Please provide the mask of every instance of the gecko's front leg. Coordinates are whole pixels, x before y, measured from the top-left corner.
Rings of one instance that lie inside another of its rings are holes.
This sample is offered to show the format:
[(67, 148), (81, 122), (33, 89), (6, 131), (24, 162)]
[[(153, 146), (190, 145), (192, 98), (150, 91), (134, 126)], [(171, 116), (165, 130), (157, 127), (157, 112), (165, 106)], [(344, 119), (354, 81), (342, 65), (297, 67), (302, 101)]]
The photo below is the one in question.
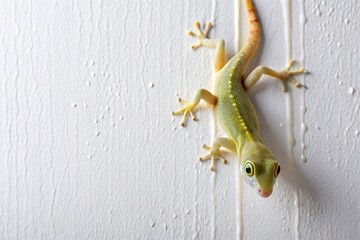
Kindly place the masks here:
[(217, 159), (221, 160), (224, 164), (228, 164), (226, 159), (222, 157), (222, 152), (219, 148), (223, 147), (233, 152), (236, 152), (236, 146), (234, 142), (230, 139), (228, 138), (224, 138), (220, 137), (222, 138), (216, 138), (211, 146), (205, 145), (204, 143), (203, 148), (209, 151), (209, 153), (201, 157), (200, 156), (200, 161), (212, 160), (211, 161), (211, 165), (210, 169), (215, 172), (216, 166), (215, 168), (215, 163)]
[(196, 91), (195, 95), (192, 101), (193, 102), (188, 102), (180, 98), (179, 97), (179, 102), (185, 105), (181, 110), (173, 112), (172, 114), (175, 115), (179, 115), (183, 114), (182, 123), (181, 121), (181, 126), (185, 127), (188, 116), (191, 115), (192, 118), (195, 122), (196, 118), (193, 111), (200, 101), (202, 99), (208, 103), (213, 106), (215, 106), (217, 102), (217, 97), (208, 91), (204, 89), (199, 89), (201, 90)]

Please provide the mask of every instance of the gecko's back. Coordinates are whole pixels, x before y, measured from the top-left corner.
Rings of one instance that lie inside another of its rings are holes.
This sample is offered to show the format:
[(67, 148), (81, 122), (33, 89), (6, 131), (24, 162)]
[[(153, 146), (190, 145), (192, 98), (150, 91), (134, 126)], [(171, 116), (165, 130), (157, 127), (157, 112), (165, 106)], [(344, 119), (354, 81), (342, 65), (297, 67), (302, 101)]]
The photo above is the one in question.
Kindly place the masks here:
[(228, 62), (219, 73), (218, 81), (215, 94), (218, 96), (218, 100), (216, 110), (220, 124), (230, 137), (238, 144), (247, 139), (250, 140), (261, 141), (258, 131), (259, 127), (257, 118), (252, 104), (242, 84), (246, 69), (257, 48), (260, 39), (261, 31), (261, 27), (254, 7), (251, 0), (247, 0), (246, 3), (249, 16), (250, 27), (248, 39), (243, 48), (230, 60)]

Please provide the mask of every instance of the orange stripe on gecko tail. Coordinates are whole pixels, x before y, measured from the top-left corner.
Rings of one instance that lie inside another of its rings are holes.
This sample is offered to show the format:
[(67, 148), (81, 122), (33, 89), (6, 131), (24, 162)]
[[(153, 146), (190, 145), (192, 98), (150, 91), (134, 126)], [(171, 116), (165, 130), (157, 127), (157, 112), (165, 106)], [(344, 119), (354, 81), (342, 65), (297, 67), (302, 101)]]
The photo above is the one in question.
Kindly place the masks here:
[(258, 46), (260, 40), (261, 34), (261, 27), (257, 12), (252, 0), (246, 0), (246, 6), (248, 14), (249, 28), (249, 30), (247, 42), (243, 49), (246, 54), (246, 56), (248, 59), (249, 62), (250, 60), (254, 54)]

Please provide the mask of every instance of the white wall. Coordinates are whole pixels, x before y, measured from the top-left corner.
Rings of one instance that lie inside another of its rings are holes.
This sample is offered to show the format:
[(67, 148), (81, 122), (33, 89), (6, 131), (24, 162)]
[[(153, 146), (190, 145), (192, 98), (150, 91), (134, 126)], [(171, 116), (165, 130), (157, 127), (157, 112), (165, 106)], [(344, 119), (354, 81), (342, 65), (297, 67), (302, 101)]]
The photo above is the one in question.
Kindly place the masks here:
[[(197, 18), (202, 21), (215, 20), (216, 25), (211, 33), (212, 37), (222, 37), (226, 40), (229, 58), (236, 52), (236, 30), (240, 24), (242, 42), (246, 37), (246, 14), (242, 13), (242, 21), (237, 24), (233, 1), (162, 1), (158, 0), (136, 1), (93, 1), (0, 0), (0, 127), (1, 131), (0, 142), (0, 239), (234, 239), (240, 237), (247, 239), (355, 239), (360, 233), (359, 136), (359, 24), (359, 1), (316, 1), (292, 0), (291, 10), (287, 19), (287, 0), (255, 0), (263, 26), (263, 40), (252, 66), (263, 64), (279, 69), (283, 68), (291, 55), (310, 71), (310, 75), (297, 77), (309, 87), (308, 91), (294, 90), (292, 105), (288, 94), (283, 94), (277, 81), (265, 76), (250, 94), (259, 115), (263, 137), (281, 163), (282, 171), (273, 194), (269, 199), (262, 199), (246, 184), (240, 192), (235, 174), (236, 156), (227, 155), (231, 163), (225, 166), (219, 163), (216, 175), (209, 171), (209, 163), (201, 164), (196, 159), (205, 152), (200, 145), (210, 142), (212, 116), (208, 110), (197, 111), (199, 123), (190, 122), (184, 130), (179, 125), (180, 119), (172, 117), (170, 113), (180, 107), (176, 100), (179, 95), (187, 99), (200, 87), (210, 87), (213, 52), (209, 50), (190, 51), (188, 46), (194, 42), (185, 32)], [(303, 122), (309, 127), (305, 135), (307, 163), (302, 163)], [(297, 143), (292, 149), (289, 144), (289, 133), (292, 129)], [(308, 110), (303, 118), (304, 104)], [(292, 115), (294, 127), (289, 126)], [(304, 25), (303, 8), (307, 19)]]

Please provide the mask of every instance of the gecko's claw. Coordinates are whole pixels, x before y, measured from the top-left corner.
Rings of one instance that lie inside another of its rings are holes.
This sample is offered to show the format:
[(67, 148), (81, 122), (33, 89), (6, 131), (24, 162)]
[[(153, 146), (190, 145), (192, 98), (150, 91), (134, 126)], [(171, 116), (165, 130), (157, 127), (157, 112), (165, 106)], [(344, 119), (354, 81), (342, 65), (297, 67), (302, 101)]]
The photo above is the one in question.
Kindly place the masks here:
[(195, 45), (191, 45), (190, 48), (193, 50), (195, 50), (202, 46), (202, 43), (199, 43)]
[(286, 70), (288, 70), (288, 72), (291, 68), (296, 62), (294, 59), (290, 59), (290, 60), (287, 67), (286, 66)]
[(198, 49), (199, 47), (203, 46), (203, 44), (202, 40), (204, 39), (208, 39), (208, 36), (209, 32), (213, 25), (209, 22), (207, 23), (204, 31), (202, 30), (201, 25), (199, 21), (195, 21), (194, 26), (197, 31), (197, 33), (194, 32), (190, 30), (187, 31), (187, 34), (193, 37), (195, 37), (197, 38), (197, 42), (195, 45), (191, 45), (190, 48), (194, 50)]
[(284, 93), (285, 92), (287, 91), (287, 87), (285, 82), (288, 81), (293, 84), (298, 88), (305, 87), (303, 88), (307, 89), (307, 86), (303, 84), (291, 77), (292, 75), (296, 75), (305, 73), (305, 74), (307, 73), (304, 68), (303, 68), (296, 70), (291, 70), (291, 67), (297, 62), (293, 59), (291, 59), (288, 65), (284, 70), (280, 71), (281, 79), (280, 78), (282, 85)]
[(294, 84), (297, 88), (300, 88), (305, 87), (303, 88), (308, 89), (308, 87), (307, 86), (303, 84), (291, 77), (289, 77), (289, 81)]
[(193, 32), (190, 30), (189, 31), (188, 29), (187, 34), (193, 37), (194, 37), (198, 36)]
[(174, 111), (173, 110), (172, 115), (179, 115), (183, 114), (183, 117), (181, 122), (181, 126), (184, 127), (186, 126), (186, 121), (189, 115), (191, 116), (193, 121), (197, 121), (197, 119), (194, 114), (193, 111), (193, 110), (195, 107), (195, 105), (184, 100), (180, 98), (177, 100), (184, 105), (186, 106), (178, 111)]
[(216, 169), (215, 165), (218, 158), (220, 160), (224, 163), (222, 164), (227, 164), (227, 160), (221, 156), (220, 146), (218, 145), (216, 145), (211, 147), (209, 146), (204, 144), (202, 147), (206, 150), (210, 151), (209, 152), (209, 153), (199, 158), (200, 161), (204, 161), (211, 160), (211, 165), (210, 167), (211, 171), (215, 171)]

